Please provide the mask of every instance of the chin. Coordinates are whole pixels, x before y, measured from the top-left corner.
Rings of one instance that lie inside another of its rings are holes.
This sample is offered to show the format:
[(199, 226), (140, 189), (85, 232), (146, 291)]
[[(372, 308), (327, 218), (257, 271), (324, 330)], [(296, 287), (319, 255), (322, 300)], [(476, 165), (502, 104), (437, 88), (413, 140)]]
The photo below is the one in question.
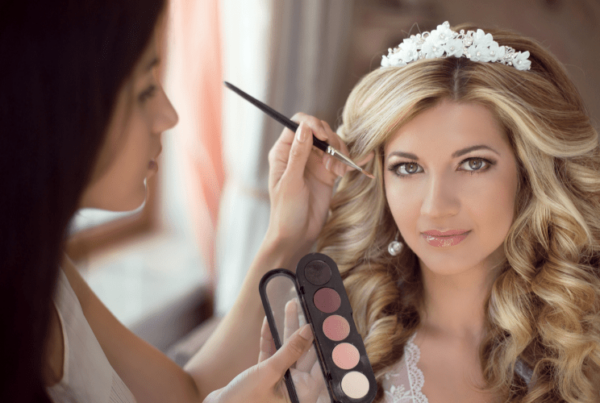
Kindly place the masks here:
[(142, 188), (131, 194), (121, 197), (116, 204), (109, 209), (112, 211), (119, 212), (123, 212), (132, 211), (137, 209), (143, 206), (146, 200), (146, 190), (144, 185)]
[(456, 264), (449, 265), (447, 261), (443, 262), (431, 261), (429, 260), (431, 259), (425, 260), (419, 258), (421, 270), (426, 270), (437, 275), (453, 275), (468, 271), (469, 266), (466, 265)]
[(132, 199), (130, 203), (129, 202), (125, 211), (130, 211), (135, 210), (140, 208), (145, 204), (146, 200), (146, 196), (145, 191), (142, 196), (138, 196)]

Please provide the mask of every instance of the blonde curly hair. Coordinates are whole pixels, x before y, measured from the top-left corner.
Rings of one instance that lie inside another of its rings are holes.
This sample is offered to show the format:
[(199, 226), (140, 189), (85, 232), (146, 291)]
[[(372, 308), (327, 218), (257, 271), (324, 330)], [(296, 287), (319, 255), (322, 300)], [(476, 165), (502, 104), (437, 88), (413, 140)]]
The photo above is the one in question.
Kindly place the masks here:
[[(519, 178), (514, 219), (504, 242), (505, 263), (494, 282), (485, 306), (486, 334), (480, 348), (480, 361), (487, 389), (509, 402), (597, 402), (600, 395), (600, 152), (597, 132), (590, 121), (578, 92), (557, 60), (537, 42), (509, 31), (486, 29), (499, 44), (530, 52), (531, 71), (523, 71), (497, 63), (482, 63), (454, 57), (421, 60), (402, 67), (380, 68), (365, 76), (353, 90), (346, 103), (338, 132), (347, 143), (352, 159), (359, 160), (375, 152), (366, 169), (376, 174), (376, 180), (371, 180), (356, 172), (350, 172), (342, 178), (332, 201), (330, 215), (318, 241), (317, 249), (333, 258), (339, 266), (353, 309), (355, 322), (364, 339), (368, 354), (379, 384), (378, 401), (383, 397), (381, 382), (385, 372), (402, 357), (404, 346), (420, 324), (423, 299), (423, 285), (417, 258), (408, 247), (396, 258), (387, 254), (387, 246), (398, 232), (385, 197), (383, 178), (383, 147), (393, 134), (413, 117), (443, 100), (484, 105), (494, 114), (509, 139), (518, 164)], [(514, 371), (519, 358), (534, 370), (531, 382), (528, 386)], [(468, 24), (453, 29), (477, 29)]]

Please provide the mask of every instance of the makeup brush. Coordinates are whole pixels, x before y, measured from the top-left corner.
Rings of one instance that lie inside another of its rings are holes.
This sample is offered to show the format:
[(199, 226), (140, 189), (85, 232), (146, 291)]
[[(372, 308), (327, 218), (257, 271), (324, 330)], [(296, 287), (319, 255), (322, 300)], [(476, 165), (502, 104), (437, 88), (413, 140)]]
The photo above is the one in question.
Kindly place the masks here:
[[(225, 81), (224, 85), (260, 109), (268, 115), (294, 132), (296, 132), (299, 125), (277, 111), (246, 93), (229, 82)], [(369, 178), (374, 179), (374, 176), (361, 168), (350, 159), (324, 141), (320, 140), (313, 133), (313, 146), (314, 146), (342, 162), (351, 167), (361, 172)]]

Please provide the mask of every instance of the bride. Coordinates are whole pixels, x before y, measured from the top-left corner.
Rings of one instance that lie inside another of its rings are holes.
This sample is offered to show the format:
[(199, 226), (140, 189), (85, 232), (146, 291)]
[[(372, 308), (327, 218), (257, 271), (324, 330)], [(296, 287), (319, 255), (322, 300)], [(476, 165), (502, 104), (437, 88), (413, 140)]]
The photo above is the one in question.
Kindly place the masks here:
[[(451, 30), (447, 22), (431, 32), (409, 38), (383, 58), (382, 67), (365, 76), (350, 94), (343, 112), (343, 122), (337, 131), (348, 147), (350, 157), (358, 161), (372, 158), (365, 167), (377, 177), (374, 181), (355, 171), (347, 172), (339, 182), (316, 249), (334, 258), (340, 268), (353, 307), (355, 323), (362, 335), (379, 384), (377, 402), (595, 402), (600, 398), (600, 277), (600, 163), (598, 137), (577, 91), (556, 58), (534, 40), (504, 30), (481, 30), (464, 24)], [(332, 130), (313, 117), (299, 114), (295, 120), (327, 132)]]

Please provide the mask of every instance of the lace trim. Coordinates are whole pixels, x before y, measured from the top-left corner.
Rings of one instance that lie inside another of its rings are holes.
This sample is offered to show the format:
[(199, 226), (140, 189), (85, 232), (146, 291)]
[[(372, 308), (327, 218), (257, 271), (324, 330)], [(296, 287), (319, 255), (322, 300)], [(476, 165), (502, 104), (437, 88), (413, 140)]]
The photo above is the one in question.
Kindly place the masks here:
[[(403, 359), (406, 366), (409, 384), (408, 391), (404, 384), (398, 385), (392, 385), (385, 393), (393, 403), (407, 402), (408, 398), (413, 403), (428, 403), (428, 398), (421, 392), (424, 382), (424, 377), (422, 372), (417, 365), (420, 358), (420, 350), (417, 345), (413, 343), (416, 336), (416, 332), (408, 341), (404, 348), (404, 355)], [(393, 377), (400, 375), (397, 373), (389, 373), (385, 375), (385, 380), (389, 380)]]
[(428, 400), (425, 395), (421, 392), (424, 382), (424, 377), (422, 372), (417, 365), (420, 358), (420, 350), (417, 345), (413, 343), (416, 336), (416, 332), (408, 341), (405, 347), (406, 362), (410, 384), (410, 386), (413, 392), (413, 398), (415, 403), (428, 403)]
[[(420, 348), (413, 342), (416, 336), (416, 332), (408, 341), (405, 346), (403, 360), (406, 367), (409, 385), (408, 388), (403, 384), (397, 385), (391, 385), (384, 393), (392, 403), (429, 403), (427, 398), (422, 392), (422, 388), (424, 384), (424, 375), (417, 365), (420, 359)], [(515, 372), (530, 386), (533, 371), (519, 358), (516, 363), (515, 368)], [(388, 381), (395, 377), (399, 377), (402, 370), (398, 372), (386, 373), (383, 378)]]

